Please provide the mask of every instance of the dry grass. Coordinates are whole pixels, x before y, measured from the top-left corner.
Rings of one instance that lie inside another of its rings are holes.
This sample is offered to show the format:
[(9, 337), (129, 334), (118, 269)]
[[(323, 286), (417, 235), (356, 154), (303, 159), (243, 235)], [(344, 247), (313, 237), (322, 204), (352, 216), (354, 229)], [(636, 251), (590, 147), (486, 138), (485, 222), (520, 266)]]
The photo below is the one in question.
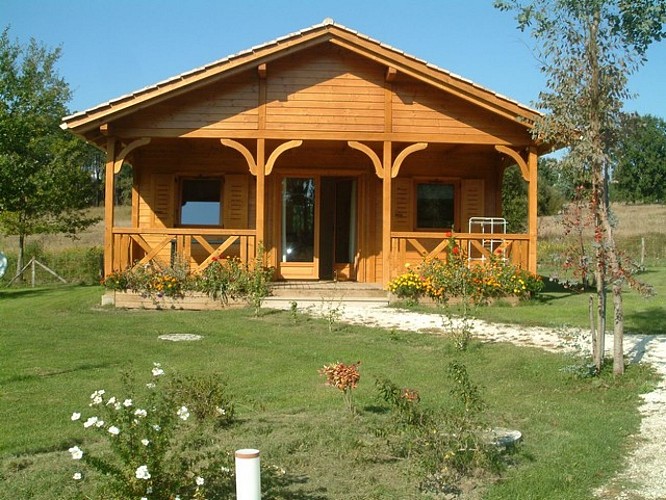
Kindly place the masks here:
[[(29, 236), (28, 243), (35, 243), (45, 250), (63, 250), (69, 248), (87, 248), (103, 246), (104, 224), (102, 220), (74, 237), (72, 237), (62, 234), (48, 234)], [(115, 211), (115, 226), (125, 226), (129, 225), (131, 216), (131, 207), (127, 206), (118, 206)], [(0, 235), (0, 251), (9, 252), (16, 252), (18, 244), (18, 237), (7, 237)], [(103, 207), (94, 207), (89, 210), (89, 216), (103, 218), (104, 212)]]
[[(621, 204), (612, 204), (612, 209), (618, 221), (615, 234), (620, 238), (628, 238), (644, 236), (653, 233), (666, 234), (666, 205), (659, 205), (653, 204), (649, 205)], [(560, 238), (562, 235), (562, 216), (547, 216), (539, 218), (538, 237), (547, 239), (554, 238)]]

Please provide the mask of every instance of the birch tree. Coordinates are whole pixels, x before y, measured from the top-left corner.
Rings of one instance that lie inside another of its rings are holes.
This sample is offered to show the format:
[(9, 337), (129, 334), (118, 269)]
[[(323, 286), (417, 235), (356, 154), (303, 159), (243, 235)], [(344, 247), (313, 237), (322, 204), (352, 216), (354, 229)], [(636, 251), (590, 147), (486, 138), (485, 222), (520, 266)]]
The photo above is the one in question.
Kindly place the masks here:
[(645, 63), (647, 50), (651, 43), (661, 40), (665, 36), (666, 0), (495, 0), (495, 6), (502, 10), (515, 12), (519, 29), (530, 31), (535, 42), (537, 55), (547, 78), (546, 87), (539, 95), (537, 106), (546, 112), (535, 128), (535, 134), (545, 142), (570, 147), (566, 162), (575, 167), (593, 219), (594, 272), (597, 298), (597, 340), (595, 361), (599, 370), (603, 360), (607, 289), (612, 291), (614, 344), (613, 370), (616, 375), (624, 373), (624, 321), (622, 291), (626, 283), (645, 292), (645, 287), (633, 278), (628, 264), (618, 250), (613, 233), (613, 219), (609, 202), (609, 177), (612, 170), (612, 153), (620, 130), (623, 104), (630, 96), (627, 83), (629, 77)]

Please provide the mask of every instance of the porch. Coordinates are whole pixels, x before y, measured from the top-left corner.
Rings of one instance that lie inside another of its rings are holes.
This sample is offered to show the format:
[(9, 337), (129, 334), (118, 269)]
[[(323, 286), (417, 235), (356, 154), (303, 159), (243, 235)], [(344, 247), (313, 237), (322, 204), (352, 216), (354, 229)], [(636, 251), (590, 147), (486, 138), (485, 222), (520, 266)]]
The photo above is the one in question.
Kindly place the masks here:
[[(113, 227), (112, 270), (117, 271), (153, 263), (159, 267), (169, 267), (179, 263), (188, 266), (191, 272), (199, 273), (217, 259), (238, 258), (243, 262), (252, 262), (257, 254), (257, 239), (255, 230), (173, 228), (169, 229)], [(530, 236), (526, 234), (460, 233), (450, 236), (446, 234), (425, 234), (421, 232), (394, 232), (391, 235), (389, 280), (403, 272), (407, 264), (415, 266), (426, 260), (447, 258), (452, 241), (465, 251), (470, 262), (500, 258), (524, 269), (529, 269)], [(276, 290), (305, 290), (306, 294), (326, 283), (335, 283), (339, 290), (351, 290), (344, 283), (350, 280), (348, 274), (340, 273), (335, 280), (284, 281)], [(353, 290), (366, 289), (355, 286)]]

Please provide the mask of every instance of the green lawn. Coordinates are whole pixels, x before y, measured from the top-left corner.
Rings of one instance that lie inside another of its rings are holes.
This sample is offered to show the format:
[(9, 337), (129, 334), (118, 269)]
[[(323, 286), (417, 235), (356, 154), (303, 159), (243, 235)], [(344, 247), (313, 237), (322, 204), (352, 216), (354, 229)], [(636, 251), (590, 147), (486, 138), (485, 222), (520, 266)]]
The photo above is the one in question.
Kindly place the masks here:
[[(500, 305), (479, 308), (473, 312), (475, 316), (493, 322), (503, 322), (530, 325), (550, 326), (557, 328), (570, 326), (574, 327), (589, 328), (588, 304), (590, 295), (594, 295), (594, 291), (579, 293), (564, 289), (558, 285), (545, 279), (545, 292), (543, 292), (536, 301), (522, 302), (518, 306)], [(666, 308), (663, 303), (666, 295), (666, 267), (648, 267), (645, 271), (637, 276), (638, 279), (652, 286), (655, 292), (654, 296), (646, 298), (628, 289), (623, 295), (625, 318), (625, 330), (627, 334), (666, 334)], [(608, 329), (612, 329), (612, 297), (609, 292), (607, 325)]]
[[(473, 344), (467, 352), (459, 353), (445, 337), (340, 325), (330, 334), (326, 322), (302, 317), (295, 321), (288, 312), (266, 311), (257, 319), (246, 309), (211, 312), (155, 311), (123, 311), (98, 307), (102, 290), (96, 287), (67, 287), (50, 289), (0, 290), (0, 498), (68, 498), (74, 494), (68, 448), (77, 442), (88, 447), (90, 436), (68, 420), (73, 411), (85, 409), (92, 391), (103, 388), (111, 392), (120, 390), (120, 372), (130, 368), (141, 374), (149, 372), (153, 362), (161, 362), (165, 370), (191, 374), (223, 372), (236, 401), (239, 424), (221, 432), (226, 446), (220, 453), (253, 446), (262, 450), (262, 464), (280, 466), (288, 472), (286, 481), (271, 498), (315, 499), (419, 498), (418, 479), (411, 461), (393, 456), (373, 431), (385, 418), (374, 388), (374, 377), (388, 377), (398, 384), (419, 389), (424, 405), (435, 408), (448, 405), (451, 386), (445, 372), (453, 359), (465, 363), (473, 382), (481, 386), (493, 421), (498, 425), (519, 429), (525, 437), (515, 464), (485, 490), (484, 498), (535, 498), (584, 499), (618, 469), (640, 421), (637, 409), (640, 391), (648, 391), (654, 382), (650, 370), (632, 366), (619, 381), (607, 376), (592, 380), (576, 380), (559, 370), (571, 360), (534, 349), (499, 344), (487, 345)], [(325, 385), (316, 370), (333, 361), (355, 362), (361, 360), (361, 380), (354, 399), (360, 414), (352, 419), (337, 391)], [(494, 309), (492, 314), (541, 311), (551, 320), (557, 310), (562, 322), (568, 322), (569, 297), (561, 297), (533, 306)], [(203, 335), (202, 341), (177, 344), (156, 339), (163, 333), (191, 333)]]

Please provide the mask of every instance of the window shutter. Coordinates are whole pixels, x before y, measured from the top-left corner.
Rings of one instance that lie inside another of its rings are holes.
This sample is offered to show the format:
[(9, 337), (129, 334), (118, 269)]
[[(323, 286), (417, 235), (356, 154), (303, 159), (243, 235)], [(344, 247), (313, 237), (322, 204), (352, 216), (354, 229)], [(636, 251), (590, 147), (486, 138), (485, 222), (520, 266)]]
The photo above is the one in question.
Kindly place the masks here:
[(224, 181), (223, 211), (224, 227), (228, 229), (246, 229), (248, 226), (248, 184), (249, 179), (248, 175), (226, 175)]
[(467, 232), (469, 227), (469, 219), (472, 217), (485, 216), (484, 201), (484, 179), (463, 179), (461, 183), (462, 199), (460, 228), (456, 229), (461, 232)]
[(168, 174), (154, 174), (153, 179), (153, 227), (160, 228), (169, 228), (174, 226), (174, 179), (172, 175)]
[(391, 227), (393, 231), (412, 231), (412, 180), (408, 178), (395, 178), (392, 182), (392, 219)]

